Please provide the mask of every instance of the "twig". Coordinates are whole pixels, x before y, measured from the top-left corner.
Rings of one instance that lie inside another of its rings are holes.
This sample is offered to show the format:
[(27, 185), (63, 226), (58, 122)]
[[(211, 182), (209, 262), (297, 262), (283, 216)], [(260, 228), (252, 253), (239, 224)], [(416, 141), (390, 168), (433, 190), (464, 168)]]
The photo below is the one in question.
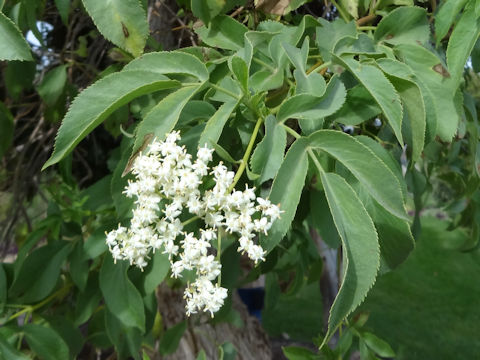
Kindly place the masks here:
[(369, 23), (375, 19), (378, 16), (374, 14), (370, 14), (368, 15), (363, 17), (357, 20), (356, 23), (357, 26), (362, 26)]

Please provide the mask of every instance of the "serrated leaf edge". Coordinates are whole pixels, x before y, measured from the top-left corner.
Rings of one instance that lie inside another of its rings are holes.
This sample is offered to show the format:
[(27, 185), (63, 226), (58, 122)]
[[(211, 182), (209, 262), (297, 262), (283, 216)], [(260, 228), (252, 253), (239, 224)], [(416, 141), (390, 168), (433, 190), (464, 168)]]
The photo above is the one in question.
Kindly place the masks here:
[(7, 23), (9, 23), (13, 26), (14, 30), (18, 33), (23, 41), (24, 45), (26, 45), (29, 50), (29, 58), (23, 58), (19, 57), (11, 58), (6, 58), (0, 57), (0, 60), (11, 61), (32, 61), (34, 60), (31, 54), (31, 49), (19, 28), (17, 26), (12, 20), (1, 11), (0, 12), (0, 16), (2, 16), (6, 19)]
[[(115, 72), (104, 77), (91, 84), (78, 93), (71, 103), (64, 117), (55, 137), (55, 141), (54, 148), (52, 154), (42, 167), (42, 171), (48, 167), (57, 163), (67, 154), (74, 149), (67, 150), (63, 156), (58, 160), (53, 162), (52, 159), (56, 151), (57, 147), (57, 140), (60, 133), (64, 131), (64, 121), (67, 116), (71, 111), (72, 107), (77, 103), (80, 96), (88, 89), (100, 83), (104, 82), (110, 78), (119, 74), (121, 72)], [(169, 79), (166, 77), (162, 80), (158, 80), (154, 82), (150, 82), (149, 84), (152, 84), (156, 82), (165, 81), (171, 81), (172, 83), (177, 82), (180, 87), (181, 83), (174, 80)], [(121, 71), (124, 72), (139, 72), (150, 73), (146, 70), (133, 70), (131, 71)], [(74, 143), (78, 140), (79, 136), (77, 135), (73, 143)], [(99, 115), (101, 116), (106, 112), (104, 111)]]
[[(381, 256), (377, 230), (368, 212), (362, 202), (358, 197), (356, 193), (350, 185), (342, 178), (347, 186), (353, 192), (356, 199), (361, 205), (362, 210), (364, 211), (367, 216), (376, 236), (376, 253), (378, 256), (378, 260), (376, 268), (376, 275), (373, 282), (370, 285), (364, 295), (363, 299), (357, 304), (349, 310), (345, 317), (345, 319), (349, 315), (357, 308), (361, 305), (376, 282), (378, 276), (378, 272), (380, 268), (380, 256)], [(338, 295), (342, 290), (344, 286), (347, 272), (349, 264), (349, 258), (345, 256), (346, 262), (345, 269), (340, 287), (330, 309), (329, 314), (328, 325), (327, 332), (320, 347), (321, 348), (328, 342), (329, 338), (333, 335), (336, 330), (341, 324), (336, 325), (334, 329), (330, 329), (331, 309), (337, 304)], [(327, 203), (329, 207), (330, 212), (332, 213), (331, 205), (327, 197)], [(338, 233), (338, 225), (334, 217), (332, 216), (334, 222)], [(345, 245), (345, 241), (339, 232), (343, 247)]]
[[(328, 133), (326, 132), (342, 134), (341, 136), (344, 136), (350, 138), (367, 150), (377, 162), (381, 164), (392, 176), (396, 180), (397, 189), (402, 196), (402, 202), (404, 210), (406, 211), (404, 195), (399, 182), (397, 178), (391, 169), (386, 165), (384, 161), (375, 154), (372, 150), (362, 143), (353, 137), (342, 132), (335, 130), (326, 129), (322, 129), (315, 132), (308, 137), (308, 138), (312, 137), (315, 133), (319, 132), (323, 132)], [(332, 157), (341, 162), (341, 161), (327, 151), (319, 149), (327, 153)], [(392, 214), (400, 219), (403, 219), (396, 215)], [(384, 209), (388, 212), (391, 213), (388, 209)], [(315, 146), (310, 148), (317, 149)], [(379, 203), (382, 207), (384, 206)], [(406, 218), (402, 220), (407, 220)]]

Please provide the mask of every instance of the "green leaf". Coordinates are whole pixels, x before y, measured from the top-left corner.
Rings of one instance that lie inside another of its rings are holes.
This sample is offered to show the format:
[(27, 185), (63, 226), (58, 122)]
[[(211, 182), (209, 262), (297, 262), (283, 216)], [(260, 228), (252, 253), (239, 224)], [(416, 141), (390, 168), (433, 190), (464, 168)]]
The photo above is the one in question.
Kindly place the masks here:
[(69, 349), (70, 356), (69, 357), (70, 360), (76, 359), (83, 346), (85, 342), (81, 332), (79, 328), (75, 326), (71, 320), (63, 315), (47, 315), (43, 317), (47, 322), (50, 328), (60, 335), (67, 345)]
[(372, 39), (367, 35), (363, 33), (360, 33), (355, 36), (357, 37), (348, 36), (340, 39), (336, 44), (334, 48), (333, 53), (339, 56), (346, 54), (351, 54), (358, 55), (362, 54), (374, 56), (374, 55), (378, 56), (384, 54), (377, 47)]
[(298, 70), (302, 71), (304, 74), (306, 71), (306, 66), (308, 58), (309, 48), (309, 40), (307, 36), (302, 44), (302, 48), (300, 49), (286, 42), (282, 43), (282, 45), (285, 50), (285, 52), (290, 61), (294, 66)]
[(70, 7), (70, 0), (55, 0), (55, 4), (62, 20), (63, 24), (66, 25), (68, 24), (68, 18)]
[(362, 339), (360, 337), (359, 342), (359, 344), (360, 360), (378, 360), (377, 358), (374, 354)]
[(5, 339), (1, 336), (0, 337), (0, 355), (1, 355), (3, 359), (10, 360), (8, 359), (17, 360), (28, 360), (32, 359), (28, 356), (20, 352)]
[(83, 0), (82, 1), (87, 11), (92, 18), (95, 24), (104, 37), (131, 54), (135, 57), (142, 55), (145, 45), (149, 30), (145, 11), (138, 0), (111, 0), (107, 1)]
[(228, 63), (230, 70), (234, 75), (241, 85), (243, 90), (245, 94), (249, 94), (248, 84), (249, 72), (247, 65), (243, 59), (237, 56), (233, 56), (229, 58)]
[(313, 72), (308, 75), (298, 70), (294, 70), (294, 77), (296, 81), (297, 85), (295, 92), (297, 94), (308, 94), (313, 95), (319, 97), (323, 96), (326, 90), (326, 84), (323, 76), (318, 73)]
[(168, 80), (165, 76), (153, 72), (136, 70), (134, 71), (125, 71), (112, 74), (98, 81), (80, 93), (73, 102), (60, 127), (57, 134), (54, 151), (48, 161), (43, 166), (42, 170), (58, 162), (71, 152), (76, 145), (89, 133), (111, 114), (117, 109), (139, 96), (155, 91), (175, 87), (179, 85), (178, 81)]
[(12, 285), (9, 291), (9, 298), (18, 299), (25, 303), (31, 303), (41, 300), (50, 294), (56, 285), (60, 273), (61, 267), (72, 248), (72, 244), (64, 241), (57, 241), (57, 242), (38, 248), (28, 255), (16, 274)]
[(231, 164), (238, 163), (228, 152), (228, 151), (218, 144), (214, 143), (215, 144), (212, 144), (215, 151), (220, 158), (224, 160), (228, 163), (233, 163)]
[(163, 98), (158, 104), (153, 107), (136, 129), (135, 136), (135, 141), (133, 149), (134, 154), (145, 144), (145, 140), (149, 137), (159, 140), (163, 140), (166, 134), (172, 131), (176, 124), (183, 108), (190, 99), (199, 89), (200, 85), (194, 85), (181, 88)]
[(331, 130), (321, 130), (316, 132), (308, 137), (308, 146), (312, 148), (324, 151), (340, 162), (360, 181), (373, 198), (389, 212), (398, 217), (405, 220), (409, 219), (405, 210), (401, 188), (397, 178), (381, 159), (376, 156), (370, 149), (352, 137), (342, 132)]
[(309, 349), (301, 347), (291, 346), (287, 346), (289, 347), (282, 347), (282, 351), (285, 357), (289, 360), (314, 360), (318, 359), (318, 356)]
[(220, 137), (224, 127), (226, 123), (230, 117), (237, 107), (238, 103), (238, 100), (230, 100), (221, 105), (219, 109), (215, 113), (208, 121), (203, 131), (202, 131), (198, 145), (202, 148), (206, 144), (210, 147), (217, 143)]
[(367, 346), (371, 349), (378, 355), (382, 357), (387, 357), (391, 358), (395, 357), (395, 353), (392, 349), (389, 344), (375, 335), (369, 332), (365, 332), (360, 335), (365, 342)]
[(385, 149), (381, 144), (369, 137), (361, 135), (354, 138), (370, 149), (390, 170), (397, 179), (400, 185), (404, 200), (406, 198), (407, 190), (405, 181), (403, 176), (401, 167), (399, 163), (395, 159), (392, 154)]
[(237, 350), (234, 345), (230, 342), (226, 341), (228, 342), (225, 342), (219, 346), (218, 347), (219, 354), (218, 359), (221, 360), (236, 360), (237, 358)]
[(161, 74), (186, 74), (196, 77), (200, 81), (206, 81), (209, 77), (209, 73), (204, 63), (203, 63), (196, 57), (190, 54), (179, 51), (165, 52), (167, 51), (160, 52), (148, 53), (132, 61), (126, 65), (122, 71), (129, 70), (138, 70), (149, 71)]
[(0, 60), (20, 60), (33, 61), (31, 54), (30, 48), (15, 23), (2, 13), (0, 11)]
[(288, 43), (282, 43), (282, 45), (285, 50), (286, 55), (295, 67), (294, 73), (294, 77), (296, 81), (296, 85), (295, 94), (308, 94), (321, 97), (325, 92), (326, 88), (326, 84), (323, 76), (316, 72), (313, 72), (309, 74), (306, 73), (306, 65), (308, 57), (309, 47), (309, 40), (307, 36), (304, 41), (301, 49), (298, 48)]
[(58, 333), (49, 327), (31, 323), (25, 325), (22, 329), (25, 335), (25, 339), (32, 350), (42, 359), (55, 360), (64, 360), (69, 358), (69, 350), (67, 345)]
[(361, 85), (357, 85), (348, 90), (345, 102), (338, 112), (333, 117), (336, 121), (345, 125), (358, 125), (380, 114), (382, 110), (380, 108), (366, 88)]
[(358, 19), (358, 10), (359, 0), (339, 0), (339, 5), (341, 5), (354, 19)]
[(202, 349), (201, 349), (198, 354), (196, 358), (196, 360), (207, 360), (207, 357), (205, 351)]
[(26, 90), (30, 90), (35, 77), (36, 71), (36, 66), (35, 62), (31, 61), (9, 61), (3, 73), (5, 85), (8, 92), (11, 97), (15, 100), (19, 100), (21, 94)]
[(248, 164), (247, 164), (245, 168), (246, 170), (247, 177), (250, 181), (254, 181), (258, 179), (259, 179), (260, 175), (255, 173), (250, 170)]
[(437, 13), (435, 16), (435, 31), (436, 45), (437, 47), (448, 32), (455, 19), (460, 11), (464, 6), (468, 0), (450, 0), (448, 1), (444, 1), (441, 3)]
[(268, 65), (275, 70), (271, 71), (272, 70), (259, 70), (253, 73), (253, 74), (250, 78), (250, 85), (253, 90), (257, 93), (271, 90), (276, 89), (282, 86), (284, 79), (284, 75), (283, 71), (279, 71), (279, 69), (272, 64)]
[(422, 44), (429, 42), (430, 30), (426, 12), (426, 10), (422, 8), (413, 6), (415, 7), (399, 7), (387, 14), (380, 22), (377, 26), (374, 36), (375, 41), (380, 41), (392, 44), (409, 43), (415, 42)]
[(200, 120), (206, 120), (210, 119), (216, 111), (216, 108), (207, 101), (192, 100), (186, 104), (181, 113), (177, 124), (179, 127), (196, 124)]
[(88, 321), (97, 308), (102, 296), (99, 286), (98, 273), (91, 272), (89, 276), (85, 289), (78, 294), (77, 299), (75, 304), (74, 315), (74, 324), (78, 326)]
[(277, 116), (277, 123), (284, 123), (288, 118), (303, 119), (311, 119), (320, 120), (327, 116), (334, 114), (344, 103), (346, 95), (345, 87), (336, 75), (330, 81), (327, 87), (324, 95), (320, 98), (316, 96), (308, 94), (301, 94), (293, 96), (289, 98), (281, 104)]
[[(399, 56), (412, 70), (416, 77), (424, 98), (427, 112), (427, 126), (427, 131), (436, 123), (436, 133), (443, 141), (451, 141), (457, 130), (459, 118), (456, 108), (455, 99), (454, 95), (457, 89), (458, 85), (453, 79), (437, 56), (420, 45), (412, 44), (401, 44), (394, 49)], [(433, 108), (435, 120), (429, 119), (432, 111), (431, 107)]]
[(410, 224), (404, 220), (398, 218), (388, 212), (368, 195), (362, 188), (357, 193), (361, 199), (370, 216), (375, 224), (378, 234), (382, 260), (390, 269), (394, 269), (404, 262), (414, 248), (415, 242), (410, 228)]
[(310, 207), (311, 223), (322, 239), (328, 246), (335, 249), (339, 247), (341, 242), (338, 233), (335, 228), (334, 222), (324, 193), (313, 189), (310, 189)]
[[(87, 259), (93, 259), (99, 256), (105, 252), (108, 248), (105, 242), (105, 231), (111, 229), (111, 224), (106, 223), (108, 224), (97, 227), (85, 241), (84, 246), (84, 257)], [(112, 176), (112, 183), (114, 181)]]
[(145, 316), (143, 302), (141, 295), (129, 279), (127, 275), (128, 263), (121, 261), (116, 264), (113, 261), (112, 257), (108, 254), (104, 259), (99, 278), (100, 288), (104, 297), (107, 308), (127, 327), (135, 327), (139, 329), (143, 332), (145, 329)]
[(415, 82), (405, 79), (405, 72), (409, 70), (405, 70), (406, 65), (395, 60), (389, 59), (379, 59), (377, 63), (385, 73), (394, 86), (400, 97), (404, 106), (404, 116), (403, 129), (407, 129), (404, 133), (407, 143), (411, 149), (411, 153), (412, 161), (415, 162), (419, 160), (424, 146), (426, 126), (426, 117), (425, 106), (420, 88)]
[(342, 240), (343, 250), (344, 267), (341, 285), (337, 296), (330, 311), (328, 330), (323, 342), (326, 343), (336, 329), (347, 316), (360, 305), (375, 282), (380, 263), (380, 255), (377, 234), (373, 222), (354, 191), (341, 176), (331, 173), (325, 173), (319, 168), (321, 179), (336, 227)]
[(332, 53), (338, 41), (342, 38), (348, 36), (355, 37), (357, 33), (356, 26), (354, 21), (347, 23), (343, 20), (339, 18), (332, 22), (330, 22), (322, 18), (319, 19), (322, 26), (316, 28), (316, 40), (320, 52), (324, 61), (330, 61), (332, 57)]
[(215, 16), (219, 15), (225, 5), (226, 1), (224, 0), (191, 0), (191, 9), (195, 17), (197, 17), (204, 22), (202, 23), (208, 24)]
[(153, 292), (156, 288), (164, 279), (168, 272), (170, 268), (170, 263), (168, 259), (168, 254), (163, 254), (159, 251), (156, 251), (149, 263), (149, 265), (145, 268), (144, 272), (143, 289), (145, 294), (149, 294)]
[(70, 274), (74, 283), (79, 289), (83, 291), (87, 283), (89, 268), (88, 259), (85, 258), (84, 253), (83, 245), (83, 241), (78, 241), (73, 250), (70, 257)]
[(182, 321), (171, 327), (166, 330), (161, 339), (159, 347), (159, 353), (162, 355), (166, 355), (174, 353), (177, 348), (180, 341), (184, 333), (187, 328), (187, 321)]
[(296, 212), (305, 181), (308, 165), (306, 150), (306, 140), (302, 138), (295, 141), (289, 150), (273, 182), (269, 196), (269, 200), (275, 204), (279, 204), (280, 208), (283, 212), (280, 219), (276, 220), (269, 231), (268, 236), (261, 235), (260, 239), (262, 247), (268, 251), (272, 250), (282, 239), (288, 230)]
[(401, 131), (402, 118), (403, 116), (400, 98), (393, 86), (378, 68), (368, 63), (361, 63), (353, 59), (345, 58), (334, 56), (334, 60), (339, 63), (353, 74), (357, 79), (370, 93), (382, 110), (400, 144), (403, 145), (403, 139)]
[(258, 182), (260, 184), (270, 179), (274, 178), (281, 165), (283, 159), (286, 146), (286, 132), (282, 125), (277, 122), (274, 116), (268, 116), (265, 121), (265, 136), (258, 144), (254, 151), (250, 160), (252, 171), (260, 175)]
[(233, 80), (233, 78), (229, 76), (224, 76), (220, 82), (216, 84), (218, 86), (229, 92), (227, 93), (218, 90), (210, 89), (210, 93), (214, 91), (213, 96), (209, 97), (209, 101), (226, 102), (234, 100), (238, 100), (242, 98), (243, 94), (242, 89), (237, 81)]
[(86, 200), (83, 205), (83, 209), (92, 211), (93, 212), (108, 209), (112, 207), (112, 199), (110, 189), (110, 184), (112, 179), (112, 175), (108, 174), (110, 175), (105, 176), (91, 185), (87, 188), (81, 191), (80, 196), (82, 197), (86, 197)]
[(62, 93), (64, 88), (67, 81), (66, 65), (60, 65), (47, 72), (44, 77), (42, 81), (37, 88), (39, 94), (48, 106), (53, 106), (55, 104)]
[(142, 341), (142, 334), (138, 328), (128, 327), (121, 323), (114, 313), (105, 310), (105, 326), (106, 332), (110, 340), (113, 344), (115, 348), (115, 351), (120, 359), (128, 358), (132, 358), (136, 360), (140, 360), (139, 354)]
[[(372, 198), (365, 189), (358, 184), (354, 184), (353, 186), (374, 222), (378, 233), (382, 260), (391, 270), (403, 263), (414, 247), (414, 240), (411, 232), (409, 223), (393, 215), (387, 211), (374, 200)], [(356, 139), (366, 146), (380, 158), (392, 172), (401, 184), (404, 198), (407, 192), (405, 181), (402, 175), (401, 169), (397, 161), (392, 157), (390, 153), (377, 142), (370, 138), (365, 136), (357, 136)]]
[(454, 28), (450, 37), (446, 53), (447, 62), (447, 66), (454, 83), (458, 85), (462, 77), (466, 63), (480, 34), (480, 20), (475, 13), (473, 7), (474, 2), (470, 2), (467, 6)]
[(337, 344), (334, 351), (335, 354), (342, 358), (346, 355), (347, 351), (349, 351), (352, 345), (353, 341), (353, 335), (351, 330), (347, 329), (341, 336), (337, 343)]
[(0, 101), (0, 160), (6, 152), (10, 147), (12, 143), (13, 139), (14, 131), (14, 119), (11, 113), (5, 105)]
[(244, 44), (243, 35), (249, 30), (245, 26), (229, 16), (224, 15), (220, 15), (213, 19), (208, 29), (205, 25), (195, 30), (203, 42), (212, 47), (217, 47), (228, 50), (240, 50)]

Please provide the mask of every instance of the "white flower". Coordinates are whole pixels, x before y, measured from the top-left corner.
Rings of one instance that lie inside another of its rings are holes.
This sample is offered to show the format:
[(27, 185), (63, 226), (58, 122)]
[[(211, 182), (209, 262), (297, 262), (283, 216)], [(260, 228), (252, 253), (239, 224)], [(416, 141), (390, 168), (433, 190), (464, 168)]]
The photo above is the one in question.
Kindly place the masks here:
[(209, 149), (207, 146), (207, 144), (205, 144), (205, 146), (201, 148), (198, 149), (197, 154), (197, 159), (206, 164), (208, 164), (212, 159), (213, 149)]
[(205, 223), (215, 228), (220, 227), (221, 227), (223, 218), (225, 217), (219, 212), (215, 212), (215, 213), (208, 212), (206, 215), (205, 219)]
[(255, 230), (258, 232), (264, 232), (266, 236), (267, 235), (267, 231), (270, 229), (271, 225), (267, 218), (263, 217), (258, 220), (255, 220), (254, 223)]
[[(239, 235), (238, 251), (244, 253), (256, 263), (265, 260), (266, 253), (261, 246), (253, 243), (257, 233), (267, 233), (273, 223), (280, 215), (282, 211), (268, 200), (255, 196), (254, 188), (245, 187), (245, 191), (236, 191), (230, 192), (235, 174), (222, 163), (209, 169), (208, 165), (213, 156), (213, 150), (205, 146), (198, 149), (195, 162), (185, 148), (177, 145), (180, 138), (179, 132), (172, 132), (162, 141), (154, 140), (145, 153), (137, 156), (131, 170), (137, 179), (128, 182), (124, 192), (126, 196), (135, 199), (133, 213), (129, 228), (120, 226), (106, 234), (106, 242), (115, 260), (126, 260), (142, 269), (147, 266), (150, 252), (158, 250), (168, 255), (171, 267), (171, 276), (175, 278), (181, 277), (184, 270), (195, 271), (196, 280), (188, 285), (184, 294), (187, 316), (201, 311), (213, 314), (221, 308), (229, 292), (216, 282), (221, 273), (221, 264), (212, 253), (211, 241), (217, 241), (217, 232), (224, 231)], [(207, 227), (196, 233), (183, 231), (183, 225), (179, 217), (188, 213), (203, 220)], [(208, 190), (200, 190), (203, 178), (211, 174), (216, 185)]]

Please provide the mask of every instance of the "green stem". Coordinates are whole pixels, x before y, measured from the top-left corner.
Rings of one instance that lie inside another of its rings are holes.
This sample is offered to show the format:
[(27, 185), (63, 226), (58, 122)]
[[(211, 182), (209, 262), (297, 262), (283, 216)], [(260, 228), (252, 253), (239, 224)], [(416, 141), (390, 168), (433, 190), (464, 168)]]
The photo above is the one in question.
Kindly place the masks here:
[(236, 94), (224, 88), (212, 83), (210, 83), (210, 86), (216, 90), (222, 92), (227, 95), (233, 97), (233, 98), (238, 100), (239, 101), (243, 98), (241, 97), (240, 97)]
[(273, 72), (274, 72), (278, 69), (276, 69), (262, 60), (261, 60), (257, 58), (252, 58), (253, 61), (262, 66)]
[(28, 307), (28, 305), (12, 304), (6, 304), (3, 306), (11, 308), (23, 308)]
[(243, 173), (244, 172), (248, 162), (248, 160), (252, 151), (254, 143), (261, 125), (262, 125), (263, 121), (263, 117), (259, 117), (256, 123), (248, 145), (239, 167), (236, 173), (232, 183), (228, 189), (226, 193), (230, 193), (234, 188)]
[(361, 30), (365, 31), (370, 30), (376, 30), (376, 26), (359, 26), (358, 25), (357, 30)]
[(122, 124), (120, 124), (119, 127), (120, 130), (123, 135), (129, 138), (134, 138), (134, 134), (132, 133), (133, 134), (128, 133), (125, 129), (124, 130)]
[(53, 300), (57, 297), (60, 297), (66, 294), (72, 285), (71, 283), (68, 283), (48, 297), (42, 301), (32, 306), (27, 305), (25, 308), (9, 317), (7, 321), (7, 322), (12, 320), (20, 316), (25, 313), (31, 313), (47, 304), (49, 302)]
[(201, 217), (198, 216), (194, 216), (189, 219), (183, 222), (182, 221), (182, 226), (185, 226), (195, 221)]
[[(257, 58), (252, 58), (253, 61), (266, 68), (273, 73), (277, 72), (278, 70), (278, 69), (273, 67), (265, 62)], [(289, 86), (291, 87), (295, 86), (294, 82), (293, 82), (288, 78), (285, 79)]]
[(284, 124), (282, 124), (283, 127), (286, 131), (288, 133), (297, 139), (298, 139), (302, 136), (296, 132), (296, 131)]
[(307, 148), (307, 151), (312, 160), (316, 166), (319, 172), (319, 173), (323, 174), (324, 173), (324, 169), (323, 168), (319, 162), (315, 154), (311, 148)]
[(31, 312), (32, 311), (32, 307), (31, 306), (27, 306), (22, 310), (16, 313), (11, 316), (10, 317), (7, 321), (7, 322), (12, 320), (20, 316), (25, 313)]
[[(221, 262), (221, 234), (220, 229), (218, 229), (217, 234), (217, 252), (216, 259), (220, 264)], [(218, 283), (217, 281), (218, 286), (221, 286), (221, 271), (218, 277)]]

